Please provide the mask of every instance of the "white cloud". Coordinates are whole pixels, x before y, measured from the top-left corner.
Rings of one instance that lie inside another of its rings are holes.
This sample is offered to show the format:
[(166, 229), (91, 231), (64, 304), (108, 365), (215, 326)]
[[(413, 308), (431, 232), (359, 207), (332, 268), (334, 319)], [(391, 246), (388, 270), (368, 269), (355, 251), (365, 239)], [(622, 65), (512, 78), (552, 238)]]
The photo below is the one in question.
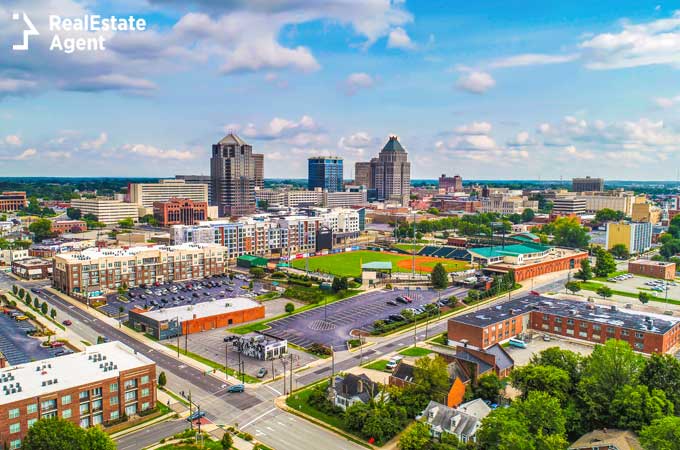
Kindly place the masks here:
[(462, 125), (455, 128), (456, 133), (466, 135), (488, 135), (492, 129), (492, 125), (487, 122), (483, 121), (481, 122), (473, 122), (469, 124)]
[(394, 48), (406, 50), (410, 50), (415, 48), (415, 44), (411, 40), (406, 31), (402, 27), (397, 27), (390, 32), (388, 36), (387, 47), (390, 48)]
[(570, 62), (577, 59), (581, 56), (576, 53), (557, 55), (533, 53), (527, 53), (498, 59), (493, 61), (489, 65), (490, 68), (505, 68), (540, 65), (559, 64)]
[(97, 150), (101, 148), (108, 141), (108, 137), (107, 133), (103, 132), (97, 137), (93, 140), (87, 141), (83, 141), (80, 145), (80, 150)]
[(514, 138), (508, 141), (507, 145), (513, 147), (520, 147), (533, 144), (530, 135), (527, 131), (522, 131), (518, 132)]
[(179, 160), (183, 161), (192, 159), (196, 156), (193, 152), (185, 150), (167, 149), (161, 149), (154, 146), (142, 144), (126, 144), (121, 147), (122, 150), (131, 154), (155, 159), (168, 160)]
[(17, 155), (1, 156), (0, 159), (6, 160), (10, 160), (21, 161), (30, 159), (36, 156), (39, 152), (34, 148), (29, 148), (24, 150), (24, 151)]
[(482, 94), (495, 86), (496, 82), (490, 74), (482, 71), (469, 70), (465, 70), (458, 79), (456, 85), (458, 88), (475, 94)]
[(657, 97), (653, 99), (654, 104), (659, 108), (664, 109), (672, 108), (680, 103), (680, 95), (673, 97)]
[(680, 67), (680, 11), (675, 11), (671, 17), (638, 24), (633, 24), (627, 21), (622, 21), (622, 30), (617, 33), (604, 33), (598, 34), (580, 43), (580, 47), (584, 50), (588, 68), (599, 70), (625, 68), (659, 64)]
[(343, 84), (343, 88), (346, 95), (351, 96), (357, 94), (360, 90), (372, 88), (376, 82), (374, 78), (370, 75), (363, 72), (350, 74), (345, 80)]
[(18, 146), (22, 144), (22, 138), (17, 135), (9, 135), (4, 138), (4, 142), (8, 145), (14, 146)]
[(67, 159), (71, 157), (72, 156), (71, 152), (65, 151), (50, 151), (46, 153), (46, 157), (53, 159)]
[(244, 126), (236, 123), (229, 124), (224, 127), (225, 132), (237, 132), (246, 138), (271, 141), (279, 141), (286, 144), (300, 147), (304, 147), (325, 145), (329, 140), (328, 136), (315, 121), (311, 116), (304, 115), (298, 120), (294, 120), (278, 117), (273, 118), (270, 122), (262, 126), (257, 126), (253, 123), (249, 123)]

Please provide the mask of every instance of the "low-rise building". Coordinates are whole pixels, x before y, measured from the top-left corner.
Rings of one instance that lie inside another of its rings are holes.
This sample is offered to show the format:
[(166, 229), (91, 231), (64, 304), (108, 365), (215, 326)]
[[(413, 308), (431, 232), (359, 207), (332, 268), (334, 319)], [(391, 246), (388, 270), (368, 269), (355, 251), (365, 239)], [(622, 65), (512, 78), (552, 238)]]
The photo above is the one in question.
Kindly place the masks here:
[(129, 311), (130, 324), (135, 328), (151, 335), (158, 339), (165, 339), (188, 334), (192, 334), (264, 318), (264, 306), (250, 299), (238, 297), (234, 298), (212, 299), (205, 302), (189, 305), (150, 310), (134, 308)]
[(12, 212), (20, 210), (27, 207), (28, 205), (27, 197), (26, 192), (12, 191), (8, 191), (0, 193), (0, 212)]
[(329, 387), (329, 400), (336, 406), (344, 410), (357, 403), (362, 403), (366, 404), (372, 399), (378, 399), (381, 394), (381, 386), (373, 381), (364, 374), (356, 375), (350, 373), (343, 376), (336, 376), (331, 387)]
[(25, 259), (29, 257), (29, 252), (25, 249), (9, 249), (5, 250), (0, 250), (0, 265), (11, 265), (13, 261), (18, 260)]
[(198, 202), (208, 202), (208, 185), (201, 183), (189, 183), (182, 179), (163, 179), (156, 183), (130, 183), (128, 186), (128, 192), (129, 202), (145, 208), (153, 208), (155, 202), (167, 202), (174, 198), (189, 199)]
[(193, 225), (208, 218), (208, 201), (196, 201), (189, 198), (171, 198), (170, 200), (161, 202), (153, 202), (153, 213), (154, 217), (162, 227), (166, 227), (174, 225)]
[(29, 280), (39, 280), (46, 279), (52, 276), (53, 269), (51, 261), (39, 258), (31, 257), (21, 259), (19, 260), (13, 260), (11, 264), (11, 269), (12, 273), (22, 278)]
[(482, 197), (481, 200), (480, 212), (492, 212), (505, 215), (520, 214), (526, 209), (531, 209), (535, 211), (538, 209), (538, 201), (530, 200), (526, 196), (522, 196), (521, 193), (507, 192), (493, 192), (495, 193), (490, 193), (488, 197)]
[(586, 200), (586, 213), (595, 213), (600, 210), (605, 209), (611, 209), (615, 211), (620, 211), (624, 213), (626, 217), (632, 216), (632, 208), (634, 203), (645, 200), (644, 197), (636, 197), (634, 192), (619, 190), (596, 192), (579, 192), (578, 195)]
[(676, 272), (676, 264), (673, 262), (669, 262), (639, 259), (641, 260), (630, 261), (628, 264), (628, 272), (634, 274), (668, 280), (674, 280)]
[(156, 365), (152, 360), (119, 342), (110, 342), (87, 347), (81, 352), (39, 361), (0, 368), (0, 440), (6, 448), (18, 449), (31, 426), (39, 419), (52, 418), (64, 419), (84, 428), (99, 425), (105, 426), (124, 417), (132, 418), (156, 406)]
[(529, 330), (552, 334), (599, 344), (613, 338), (626, 341), (635, 351), (648, 354), (669, 352), (676, 348), (680, 342), (680, 318), (629, 309), (620, 309), (615, 306), (606, 307), (583, 301), (550, 298), (530, 295), (449, 319), (448, 324), (448, 339), (457, 342), (466, 342), (478, 348), (485, 349), (521, 335)]
[(78, 233), (82, 232), (87, 231), (87, 223), (82, 220), (57, 220), (52, 222), (51, 223), (51, 229), (52, 233), (58, 234), (69, 233)]
[(652, 224), (648, 222), (608, 222), (606, 229), (606, 237), (605, 248), (608, 250), (615, 246), (620, 244), (624, 245), (631, 254), (643, 253), (651, 248), (652, 240)]
[(574, 197), (558, 197), (553, 200), (553, 206), (552, 213), (559, 215), (582, 215), (586, 213), (587, 207), (586, 200), (585, 198), (573, 196)]
[(592, 431), (584, 435), (568, 447), (568, 450), (644, 450), (638, 439), (636, 434), (629, 430), (606, 429)]
[(661, 222), (662, 214), (662, 210), (657, 206), (653, 205), (649, 203), (634, 203), (632, 206), (632, 214), (631, 218), (633, 222), (649, 222), (653, 224), (657, 224)]
[(134, 204), (111, 199), (99, 198), (88, 199), (87, 197), (80, 199), (73, 199), (71, 202), (71, 207), (80, 210), (83, 216), (90, 214), (95, 216), (99, 222), (109, 225), (115, 225), (121, 220), (130, 218), (137, 222), (139, 215), (139, 207)]
[(224, 273), (225, 263), (225, 247), (215, 244), (183, 244), (174, 246), (158, 245), (123, 248), (89, 248), (79, 252), (57, 254), (54, 258), (53, 286), (59, 290), (68, 294), (77, 293), (83, 295), (92, 296), (115, 290), (124, 285), (131, 287), (158, 282), (162, 283), (187, 280)]
[(463, 443), (476, 442), (476, 433), (481, 426), (482, 420), (491, 412), (491, 408), (481, 399), (477, 399), (462, 404), (455, 409), (431, 400), (423, 412), (422, 416), (425, 422), (429, 427), (431, 436), (438, 440), (446, 433), (454, 435)]

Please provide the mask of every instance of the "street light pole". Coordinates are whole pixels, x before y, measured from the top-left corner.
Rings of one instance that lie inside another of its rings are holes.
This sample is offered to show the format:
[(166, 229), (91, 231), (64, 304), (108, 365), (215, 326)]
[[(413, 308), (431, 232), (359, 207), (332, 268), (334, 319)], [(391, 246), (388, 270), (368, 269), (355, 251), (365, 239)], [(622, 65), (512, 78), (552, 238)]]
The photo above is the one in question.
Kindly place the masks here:
[(229, 381), (228, 380), (228, 343), (225, 343), (225, 380)]

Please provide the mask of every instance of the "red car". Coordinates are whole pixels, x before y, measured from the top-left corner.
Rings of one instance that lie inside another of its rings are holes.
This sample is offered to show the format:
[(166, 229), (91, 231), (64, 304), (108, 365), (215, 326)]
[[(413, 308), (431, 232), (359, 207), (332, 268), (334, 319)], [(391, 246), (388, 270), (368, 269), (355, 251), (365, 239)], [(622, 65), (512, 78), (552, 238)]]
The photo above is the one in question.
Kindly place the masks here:
[(531, 293), (529, 294), (536, 296), (540, 296), (540, 293), (534, 290), (533, 290), (529, 292)]
[(405, 296), (402, 297), (409, 303), (412, 303), (413, 299), (408, 296), (403, 295)]
[(66, 326), (70, 326), (72, 325), (72, 321), (67, 319), (62, 322), (62, 324)]
[(54, 341), (50, 343), (50, 347), (53, 348), (63, 347), (65, 344), (62, 342), (58, 341)]

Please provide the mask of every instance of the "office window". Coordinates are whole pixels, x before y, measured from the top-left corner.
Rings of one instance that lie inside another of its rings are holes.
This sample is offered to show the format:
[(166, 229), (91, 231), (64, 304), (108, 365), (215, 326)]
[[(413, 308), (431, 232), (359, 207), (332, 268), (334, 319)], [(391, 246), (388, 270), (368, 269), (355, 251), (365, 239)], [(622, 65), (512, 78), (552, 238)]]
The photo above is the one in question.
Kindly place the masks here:
[(20, 448), (21, 446), (21, 440), (19, 439), (15, 440), (10, 441), (10, 447), (9, 445), (10, 450), (15, 450)]
[(110, 405), (113, 406), (118, 405), (119, 401), (118, 397), (111, 397), (110, 400)]
[(21, 429), (20, 423), (13, 423), (15, 424), (10, 424), (9, 429), (10, 434), (18, 433), (22, 430)]
[(97, 425), (102, 423), (103, 421), (103, 414), (97, 414), (92, 417), (92, 425)]
[(110, 420), (115, 420), (119, 418), (119, 412), (117, 411), (112, 411), (110, 414)]
[(82, 401), (89, 400), (89, 391), (83, 391), (79, 393), (79, 400)]
[(90, 421), (89, 417), (85, 417), (80, 419), (80, 426), (83, 428), (88, 428), (90, 425)]
[(150, 391), (149, 388), (143, 388), (141, 391), (141, 397), (145, 397), (149, 396)]
[(38, 419), (34, 418), (33, 419), (29, 419), (27, 422), (27, 424), (29, 428), (33, 426), (32, 425), (36, 423)]
[(84, 403), (80, 405), (79, 410), (80, 411), (80, 415), (83, 415), (89, 413), (89, 403)]
[(149, 376), (147, 375), (143, 376), (142, 376), (140, 380), (140, 384), (145, 384), (149, 383)]
[(20, 412), (19, 408), (9, 409), (9, 419), (15, 419), (19, 417), (20, 413)]
[(66, 396), (62, 396), (62, 405), (67, 405), (71, 403), (71, 395), (64, 395)]
[(137, 399), (137, 392), (135, 391), (125, 392), (125, 401), (126, 403)]
[(110, 391), (111, 393), (119, 391), (118, 390), (118, 383), (116, 382), (110, 384)]
[(57, 408), (57, 403), (56, 399), (51, 399), (53, 400), (49, 400), (43, 401), (41, 403), (41, 410), (43, 411), (47, 411), (52, 410)]
[(97, 388), (92, 389), (92, 396), (96, 398), (97, 397), (101, 397), (102, 395), (102, 389), (101, 387), (97, 387)]
[(133, 379), (125, 381), (124, 385), (126, 390), (129, 389), (136, 388), (137, 386), (137, 381), (136, 379)]
[(98, 411), (102, 409), (102, 400), (100, 399), (92, 402), (92, 410), (94, 411)]
[(38, 404), (36, 403), (34, 404), (29, 404), (27, 407), (27, 414), (31, 414), (39, 412), (38, 411)]

